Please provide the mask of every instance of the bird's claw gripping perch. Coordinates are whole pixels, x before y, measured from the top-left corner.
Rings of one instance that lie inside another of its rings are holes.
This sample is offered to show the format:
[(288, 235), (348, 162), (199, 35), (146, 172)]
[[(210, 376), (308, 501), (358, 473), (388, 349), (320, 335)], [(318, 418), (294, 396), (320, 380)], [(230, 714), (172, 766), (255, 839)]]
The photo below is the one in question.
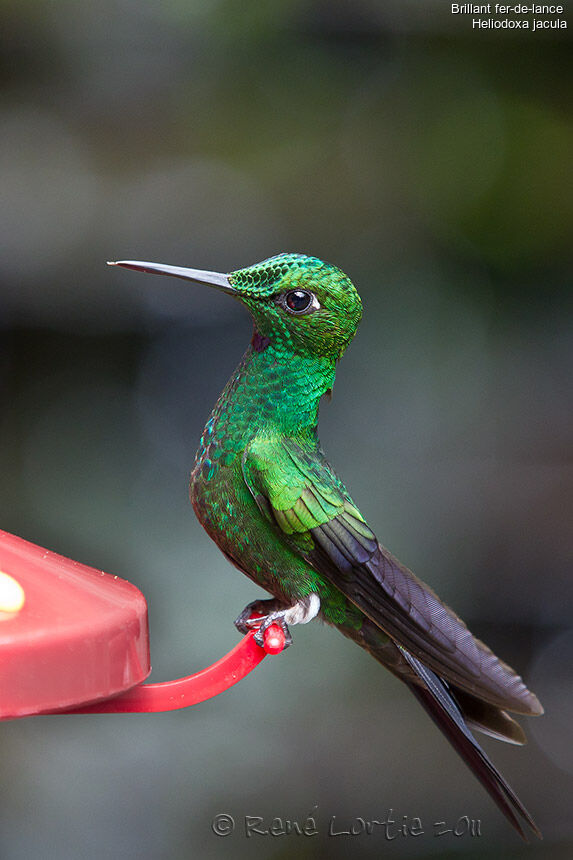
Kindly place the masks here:
[[(268, 644), (271, 631), (280, 631), (281, 651), (293, 642), (289, 629), (289, 624), (295, 624), (306, 623), (316, 616), (320, 608), (320, 600), (317, 594), (312, 593), (299, 599), (289, 606), (276, 599), (258, 600), (248, 604), (235, 621), (235, 625), (241, 633), (246, 633), (253, 628), (257, 628), (254, 638), (257, 643), (269, 653), (278, 653), (274, 650), (269, 650)], [(278, 632), (273, 632), (273, 636), (278, 636)]]
[(271, 599), (253, 601), (247, 605), (233, 623), (240, 633), (244, 634), (248, 633), (251, 629), (255, 628), (261, 624), (263, 620), (278, 610), (281, 606), (279, 600)]
[(282, 608), (279, 600), (269, 599), (254, 601), (246, 606), (234, 623), (239, 632), (246, 634), (251, 630), (256, 629), (254, 636), (255, 642), (269, 654), (279, 653), (290, 645), (293, 640), (283, 615), (289, 610)]
[(269, 638), (275, 638), (282, 639), (283, 643), (281, 650), (286, 649), (293, 641), (287, 624), (284, 618), (285, 609), (270, 614), (265, 617), (260, 624), (254, 636), (254, 641), (268, 652)]

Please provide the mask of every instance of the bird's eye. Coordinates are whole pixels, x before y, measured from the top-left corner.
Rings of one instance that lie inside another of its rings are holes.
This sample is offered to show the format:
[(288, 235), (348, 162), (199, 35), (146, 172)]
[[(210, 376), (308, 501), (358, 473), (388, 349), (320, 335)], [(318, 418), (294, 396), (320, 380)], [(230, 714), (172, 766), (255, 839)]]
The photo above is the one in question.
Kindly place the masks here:
[(306, 290), (298, 289), (288, 291), (284, 297), (284, 304), (287, 310), (294, 314), (302, 314), (319, 308), (320, 306), (314, 294)]

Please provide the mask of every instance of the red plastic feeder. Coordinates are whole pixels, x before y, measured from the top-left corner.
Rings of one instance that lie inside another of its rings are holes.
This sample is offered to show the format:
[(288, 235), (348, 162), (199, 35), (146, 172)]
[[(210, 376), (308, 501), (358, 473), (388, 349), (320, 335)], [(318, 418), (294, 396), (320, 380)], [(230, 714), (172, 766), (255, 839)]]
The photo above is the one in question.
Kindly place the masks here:
[(0, 530), (0, 720), (44, 713), (104, 713), (155, 712), (187, 707), (216, 695), (243, 678), (269, 653), (279, 653), (284, 647), (284, 632), (275, 624), (266, 631), (264, 649), (256, 645), (251, 632), (228, 654), (207, 669), (185, 678), (162, 683), (142, 684), (150, 673), (147, 604), (141, 592), (131, 583), (66, 558)]

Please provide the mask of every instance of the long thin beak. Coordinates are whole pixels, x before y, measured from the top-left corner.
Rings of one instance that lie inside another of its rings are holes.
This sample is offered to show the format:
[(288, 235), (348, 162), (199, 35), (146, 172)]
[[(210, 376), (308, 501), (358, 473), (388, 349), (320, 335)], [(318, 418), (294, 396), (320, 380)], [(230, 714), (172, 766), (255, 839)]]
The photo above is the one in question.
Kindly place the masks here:
[(155, 263), (151, 262), (129, 261), (119, 261), (115, 262), (108, 262), (108, 265), (118, 266), (133, 270), (151, 273), (167, 275), (204, 284), (211, 285), (222, 291), (233, 295), (237, 295), (237, 290), (232, 286), (227, 275), (219, 273), (207, 271)]

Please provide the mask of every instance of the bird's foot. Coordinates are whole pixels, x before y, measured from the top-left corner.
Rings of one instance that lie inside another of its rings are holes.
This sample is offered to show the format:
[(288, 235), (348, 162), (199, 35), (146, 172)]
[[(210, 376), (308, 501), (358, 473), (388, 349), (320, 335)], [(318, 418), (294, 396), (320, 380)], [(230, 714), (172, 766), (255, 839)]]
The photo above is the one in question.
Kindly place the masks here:
[(277, 599), (260, 600), (250, 603), (236, 619), (235, 625), (241, 633), (246, 633), (253, 628), (257, 628), (254, 638), (258, 645), (263, 646), (265, 633), (271, 625), (276, 624), (282, 629), (285, 639), (284, 649), (292, 643), (292, 637), (289, 630), (288, 624), (306, 623), (316, 616), (320, 608), (320, 601), (319, 596), (313, 593), (286, 607)]
[(253, 601), (247, 605), (234, 622), (235, 626), (240, 633), (245, 634), (255, 627), (261, 624), (264, 619), (284, 606), (279, 600), (272, 598), (270, 599)]

